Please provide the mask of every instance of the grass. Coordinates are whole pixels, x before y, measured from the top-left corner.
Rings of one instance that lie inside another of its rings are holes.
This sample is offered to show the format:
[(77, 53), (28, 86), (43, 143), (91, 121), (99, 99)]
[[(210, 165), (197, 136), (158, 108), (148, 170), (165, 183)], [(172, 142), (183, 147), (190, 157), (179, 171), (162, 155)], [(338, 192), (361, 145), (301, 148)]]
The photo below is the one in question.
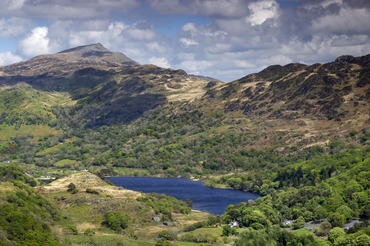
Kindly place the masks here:
[(33, 136), (32, 140), (37, 142), (39, 138), (49, 135), (58, 135), (60, 132), (54, 128), (50, 127), (46, 125), (22, 125), (19, 129), (15, 129), (15, 126), (8, 126), (0, 125), (0, 141), (12, 141), (13, 136)]
[(178, 241), (177, 243), (176, 241), (176, 245), (181, 246), (195, 246), (200, 245), (198, 243), (188, 242), (182, 242)]
[(195, 230), (191, 232), (187, 232), (190, 234), (194, 234), (198, 235), (203, 234), (210, 234), (212, 236), (216, 237), (220, 237), (222, 235), (222, 231), (223, 229), (219, 227), (220, 228), (212, 227), (208, 227), (206, 228), (200, 228)]
[(292, 234), (293, 233), (299, 236), (305, 236), (313, 234), (312, 231), (302, 228), (303, 229), (291, 230)]
[(64, 160), (61, 160), (55, 163), (54, 166), (57, 167), (62, 167), (60, 168), (64, 167), (74, 165), (78, 163), (76, 160), (62, 159)]
[(119, 176), (147, 176), (149, 175), (149, 171), (147, 170), (135, 168), (113, 168), (113, 169), (118, 175)]

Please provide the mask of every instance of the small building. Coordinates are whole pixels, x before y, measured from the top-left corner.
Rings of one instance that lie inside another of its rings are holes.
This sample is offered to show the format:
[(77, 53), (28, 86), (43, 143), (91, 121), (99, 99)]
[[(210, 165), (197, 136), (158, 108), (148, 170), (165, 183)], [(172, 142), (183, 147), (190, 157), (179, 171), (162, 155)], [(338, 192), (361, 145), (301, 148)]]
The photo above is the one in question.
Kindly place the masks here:
[(229, 225), (227, 226), (232, 227), (239, 227), (239, 223), (237, 221), (233, 221), (227, 224)]
[(284, 220), (283, 223), (284, 226), (292, 225), (293, 224), (293, 220)]
[(153, 219), (151, 219), (155, 222), (160, 222), (160, 217), (153, 217)]

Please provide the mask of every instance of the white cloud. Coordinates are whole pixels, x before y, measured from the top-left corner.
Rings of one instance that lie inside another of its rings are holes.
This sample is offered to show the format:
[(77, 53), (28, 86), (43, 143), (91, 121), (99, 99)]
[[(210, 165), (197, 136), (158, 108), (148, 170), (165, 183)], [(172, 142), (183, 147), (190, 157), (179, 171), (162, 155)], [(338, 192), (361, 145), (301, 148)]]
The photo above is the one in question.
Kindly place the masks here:
[(281, 55), (277, 55), (265, 58), (259, 59), (256, 60), (257, 63), (263, 65), (267, 66), (276, 64), (283, 65), (293, 62), (293, 59), (287, 56), (283, 55), (279, 54)]
[(251, 12), (250, 16), (246, 18), (247, 21), (251, 23), (252, 26), (260, 25), (264, 23), (266, 20), (275, 18), (278, 16), (279, 4), (274, 0), (262, 0), (264, 1), (260, 1), (254, 2), (249, 4), (248, 7)]
[(146, 46), (148, 49), (148, 50), (160, 53), (166, 53), (166, 47), (165, 47), (161, 45), (157, 42), (149, 42), (151, 43), (147, 43)]
[(256, 66), (255, 64), (249, 61), (245, 60), (236, 60), (233, 62), (236, 68), (245, 68), (249, 69), (251, 68), (255, 68)]
[(327, 7), (332, 5), (335, 4), (339, 6), (342, 6), (343, 4), (343, 0), (324, 0), (318, 3), (311, 3), (309, 2), (302, 7), (308, 10), (314, 10), (318, 8), (327, 8)]
[(15, 17), (7, 18), (9, 19), (4, 18), (0, 19), (0, 37), (13, 38), (18, 38), (26, 32), (26, 30), (30, 28), (32, 24), (31, 24), (29, 20), (24, 19)]
[(130, 10), (138, 8), (142, 6), (141, 1), (133, 0), (80, 0), (76, 1), (68, 0), (63, 1), (57, 0), (36, 0), (32, 1), (22, 0), (2, 0), (0, 3), (0, 10), (1, 16), (18, 16), (26, 18), (34, 18), (38, 20), (48, 19), (51, 20), (64, 20), (69, 19), (78, 20), (86, 20), (97, 19), (102, 17), (105, 18), (114, 13), (126, 13)]
[(160, 67), (166, 68), (170, 68), (171, 67), (167, 59), (163, 57), (152, 57), (149, 59), (149, 63), (152, 64), (156, 65)]
[(187, 23), (182, 27), (182, 31), (189, 32), (197, 32), (197, 29), (194, 23), (190, 22), (188, 23)]
[(30, 35), (20, 42), (20, 47), (21, 51), (25, 56), (30, 57), (42, 54), (46, 54), (51, 52), (50, 41), (48, 37), (48, 28), (46, 27), (37, 27), (32, 30)]
[(2, 0), (0, 4), (1, 9), (3, 10), (7, 10), (7, 11), (11, 10), (15, 10), (21, 8), (24, 4), (26, 0)]
[(183, 69), (188, 72), (192, 74), (202, 74), (202, 70), (203, 71), (213, 66), (214, 65), (213, 62), (206, 60), (185, 60), (178, 64), (178, 67)]
[(22, 57), (15, 55), (11, 52), (9, 51), (1, 53), (0, 54), (0, 66), (8, 65), (11, 64), (22, 61), (23, 59)]
[(328, 33), (326, 32), (345, 33), (358, 33), (365, 32), (370, 33), (370, 15), (369, 10), (365, 9), (342, 8), (339, 13), (340, 14), (327, 15), (312, 21), (312, 32), (323, 32)]
[(180, 38), (180, 42), (184, 44), (185, 46), (198, 45), (199, 43), (195, 41), (188, 38)]
[(132, 39), (137, 40), (151, 40), (155, 38), (156, 36), (155, 32), (153, 30), (147, 29), (136, 29), (135, 28), (127, 30), (127, 33)]
[(238, 18), (244, 16), (248, 13), (248, 9), (246, 7), (248, 1), (244, 0), (188, 0), (184, 1), (176, 0), (148, 0), (151, 8), (157, 12), (165, 14), (177, 14), (179, 13), (193, 15), (203, 15), (215, 17), (226, 18)]

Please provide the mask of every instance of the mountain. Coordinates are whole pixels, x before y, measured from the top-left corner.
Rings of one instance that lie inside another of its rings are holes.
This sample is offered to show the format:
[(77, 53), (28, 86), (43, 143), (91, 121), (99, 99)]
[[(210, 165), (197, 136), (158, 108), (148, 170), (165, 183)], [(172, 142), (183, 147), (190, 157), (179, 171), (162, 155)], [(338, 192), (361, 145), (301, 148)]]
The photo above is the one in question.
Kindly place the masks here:
[(132, 60), (122, 53), (110, 51), (100, 44), (94, 44), (90, 45), (82, 46), (60, 52), (56, 54), (48, 55), (41, 55), (27, 61), (17, 63), (12, 65), (6, 66), (1, 69), (3, 76), (25, 76), (23, 77), (32, 76), (56, 76), (86, 68), (105, 69), (111, 69), (124, 66), (136, 66), (140, 64)]
[(109, 51), (99, 43), (66, 50), (56, 54), (39, 56), (27, 61), (18, 63), (0, 68), (0, 84), (3, 88), (23, 83), (30, 85), (33, 89), (49, 93), (67, 93), (74, 102), (80, 101), (79, 106), (83, 107), (88, 105), (89, 109), (83, 109), (89, 113), (86, 117), (92, 118), (94, 125), (110, 124), (120, 122), (125, 122), (135, 119), (147, 111), (171, 101), (189, 101), (203, 95), (208, 81), (187, 75), (186, 71), (161, 68), (153, 65), (141, 65), (121, 53)]
[[(295, 146), (303, 148), (315, 145), (324, 145), (333, 139), (345, 136), (353, 131), (360, 132), (369, 127), (369, 115), (370, 73), (369, 65), (370, 55), (360, 57), (342, 56), (330, 63), (308, 65), (295, 63), (283, 66), (273, 65), (258, 73), (252, 74), (231, 82), (223, 82), (209, 77), (188, 75), (185, 71), (161, 68), (154, 65), (141, 65), (121, 53), (110, 51), (100, 44), (93, 44), (74, 48), (50, 55), (42, 55), (29, 60), (0, 68), (0, 111), (4, 134), (0, 141), (11, 141), (13, 134), (19, 133), (42, 137), (46, 135), (74, 131), (82, 132), (88, 129), (94, 129), (104, 126), (112, 126), (131, 125), (138, 132), (146, 132), (147, 138), (154, 133), (158, 138), (181, 132), (188, 136), (179, 142), (192, 141), (197, 142), (200, 137), (228, 134), (248, 134), (253, 140), (240, 144), (236, 149), (244, 148), (273, 149), (283, 151)], [(162, 162), (163, 157), (155, 161)]]
[(265, 119), (277, 130), (309, 132), (302, 138), (310, 138), (330, 134), (339, 135), (347, 133), (352, 130), (361, 130), (369, 127), (370, 65), (370, 55), (361, 57), (343, 56), (339, 57), (332, 63), (307, 65), (294, 63), (283, 66), (275, 65), (269, 67), (258, 73), (249, 75), (230, 83), (219, 84), (209, 89), (199, 104), (205, 107), (210, 104), (228, 114), (240, 112), (243, 118)]
[[(369, 241), (370, 201), (370, 150), (369, 111), (370, 89), (370, 55), (360, 57), (342, 56), (330, 63), (307, 65), (303, 64), (273, 65), (261, 71), (230, 82), (224, 82), (208, 77), (188, 75), (185, 71), (161, 68), (154, 65), (140, 65), (122, 54), (110, 51), (99, 44), (76, 47), (56, 54), (39, 56), (27, 61), (0, 68), (0, 161), (4, 167), (0, 209), (6, 216), (0, 222), (4, 232), (0, 239), (0, 243), (18, 242), (25, 233), (13, 233), (14, 216), (25, 218), (25, 228), (32, 228), (33, 221), (40, 229), (40, 237), (49, 238), (56, 245), (49, 226), (42, 223), (44, 219), (56, 222), (52, 230), (65, 237), (65, 243), (83, 242), (96, 244), (103, 233), (105, 242), (118, 243), (127, 239), (134, 245), (144, 242), (151, 246), (158, 237), (159, 228), (151, 222), (154, 215), (161, 214), (163, 220), (169, 220), (183, 210), (185, 204), (161, 195), (149, 194), (132, 200), (118, 199), (124, 192), (105, 185), (96, 177), (87, 172), (74, 173), (87, 170), (100, 176), (161, 176), (200, 179), (211, 187), (236, 189), (257, 193), (263, 196), (257, 200), (229, 206), (222, 218), (184, 218), (192, 229), (212, 224), (209, 220), (225, 223), (240, 221), (240, 236), (226, 237), (237, 232), (231, 228), (203, 228), (180, 236), (180, 240), (221, 244), (226, 242), (237, 245), (274, 244), (285, 242), (291, 244), (314, 245), (326, 244), (319, 237), (327, 236), (334, 245), (363, 245)], [(102, 225), (107, 209), (131, 214), (130, 227), (117, 236)], [(35, 184), (31, 177), (58, 177), (57, 181), (37, 189), (46, 195), (48, 202), (20, 182)], [(292, 221), (295, 230), (312, 221), (309, 225), (317, 228), (311, 231), (294, 230), (288, 233), (283, 222)], [(361, 218), (351, 229), (342, 229), (348, 221), (354, 223), (353, 218)], [(81, 239), (75, 224), (89, 230)], [(62, 208), (63, 217), (57, 216), (54, 203)], [(40, 203), (50, 208), (46, 211), (40, 209)], [(210, 237), (209, 232), (214, 229), (217, 233)], [(27, 239), (35, 234), (28, 230)], [(20, 173), (19, 167), (23, 168), (28, 174)], [(91, 235), (93, 229), (98, 231), (95, 237)], [(163, 237), (159, 243), (168, 244)], [(316, 221), (325, 221), (318, 227)]]

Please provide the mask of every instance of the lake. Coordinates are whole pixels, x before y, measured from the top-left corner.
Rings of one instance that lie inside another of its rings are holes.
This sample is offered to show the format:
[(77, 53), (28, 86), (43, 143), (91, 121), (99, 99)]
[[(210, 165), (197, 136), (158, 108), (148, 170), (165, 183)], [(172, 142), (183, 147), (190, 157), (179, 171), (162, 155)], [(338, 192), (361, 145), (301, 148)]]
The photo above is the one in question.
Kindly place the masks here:
[(231, 204), (236, 204), (250, 200), (254, 200), (261, 196), (260, 195), (237, 190), (223, 189), (215, 189), (205, 186), (203, 182), (195, 182), (187, 179), (177, 178), (165, 178), (143, 177), (107, 177), (106, 179), (110, 181), (117, 186), (121, 186), (127, 189), (144, 192), (145, 193), (156, 193), (169, 195), (181, 200), (191, 199), (193, 205), (193, 209), (205, 211), (214, 215), (223, 214), (227, 206)]

